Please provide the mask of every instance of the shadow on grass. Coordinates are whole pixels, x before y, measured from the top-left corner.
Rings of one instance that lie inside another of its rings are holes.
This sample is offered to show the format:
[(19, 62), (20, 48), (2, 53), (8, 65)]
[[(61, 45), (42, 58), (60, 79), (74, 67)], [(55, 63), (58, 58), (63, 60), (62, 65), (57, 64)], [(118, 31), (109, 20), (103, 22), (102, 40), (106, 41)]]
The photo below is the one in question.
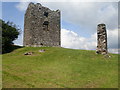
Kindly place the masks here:
[(3, 52), (2, 50), (2, 54), (3, 54), (9, 53), (17, 49), (25, 47), (24, 46), (12, 45), (8, 47), (7, 46)]

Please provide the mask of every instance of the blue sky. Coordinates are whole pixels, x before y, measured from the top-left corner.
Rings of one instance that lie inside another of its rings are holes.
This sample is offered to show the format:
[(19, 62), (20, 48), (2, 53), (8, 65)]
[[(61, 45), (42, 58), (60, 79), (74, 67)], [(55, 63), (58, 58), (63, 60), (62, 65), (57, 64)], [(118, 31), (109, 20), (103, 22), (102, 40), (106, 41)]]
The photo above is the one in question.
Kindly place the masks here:
[(24, 22), (24, 13), (26, 12), (20, 12), (16, 7), (15, 9), (15, 5), (18, 3), (14, 2), (15, 3), (11, 2), (3, 2), (2, 5), (2, 19), (5, 21), (9, 21), (14, 22), (17, 26), (18, 24), (20, 28), (21, 27), (23, 30)]
[[(3, 17), (1, 18), (5, 21), (12, 21), (13, 22), (21, 28), (23, 32), (24, 26), (24, 17), (25, 11), (22, 11), (22, 12), (17, 9), (16, 6), (19, 2), (3, 2), (2, 5), (2, 12), (3, 10), (2, 15)], [(83, 29), (79, 26), (74, 24), (72, 24), (63, 20), (61, 20), (61, 28), (65, 28), (71, 30), (72, 30), (77, 33), (84, 36), (88, 37), (88, 35), (86, 35), (84, 31), (82, 32), (80, 32), (80, 29)]]
[[(95, 2), (89, 3), (84, 2), (84, 3), (79, 2), (74, 3), (68, 2), (60, 2), (62, 3), (54, 2), (39, 2), (44, 6), (51, 8), (49, 9), (55, 10), (60, 9), (61, 13), (61, 39), (62, 47), (78, 49), (82, 49), (95, 50), (96, 48), (96, 30), (97, 24), (101, 23), (105, 23), (107, 25), (108, 39), (108, 46), (110, 50), (111, 48), (111, 52), (115, 52), (116, 49), (117, 51), (118, 45), (118, 34), (117, 36), (118, 28), (117, 30), (118, 24), (118, 15), (117, 17), (118, 11), (118, 6), (117, 8), (118, 3), (114, 2)], [(16, 39), (15, 44), (20, 45), (22, 45), (23, 41), (23, 37), (24, 21), (24, 17), (25, 11), (28, 5), (28, 2), (2, 2), (2, 19), (5, 21), (9, 21), (13, 22), (21, 28), (21, 34), (17, 40)]]

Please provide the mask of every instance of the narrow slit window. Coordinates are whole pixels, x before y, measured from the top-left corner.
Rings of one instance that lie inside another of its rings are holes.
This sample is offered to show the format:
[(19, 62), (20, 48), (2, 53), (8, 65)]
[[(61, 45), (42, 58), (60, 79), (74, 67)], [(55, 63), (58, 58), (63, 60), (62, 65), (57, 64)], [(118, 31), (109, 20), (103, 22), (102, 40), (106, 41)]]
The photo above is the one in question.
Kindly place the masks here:
[(50, 23), (48, 21), (44, 21), (43, 25), (48, 25)]
[(44, 16), (48, 17), (48, 12), (44, 12)]
[(43, 26), (43, 30), (48, 30), (48, 29), (49, 22), (48, 21), (44, 21)]

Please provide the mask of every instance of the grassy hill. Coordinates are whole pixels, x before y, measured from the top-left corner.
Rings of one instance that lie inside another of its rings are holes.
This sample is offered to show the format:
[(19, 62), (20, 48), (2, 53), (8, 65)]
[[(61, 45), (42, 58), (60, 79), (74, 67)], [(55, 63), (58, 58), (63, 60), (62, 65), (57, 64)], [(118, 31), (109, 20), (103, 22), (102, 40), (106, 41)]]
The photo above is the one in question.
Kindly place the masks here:
[[(27, 47), (23, 48), (17, 49), (12, 52), (7, 54), (3, 54), (3, 63), (2, 61), (3, 67), (2, 66), (3, 72), (3, 88), (117, 88), (118, 84), (118, 55), (114, 54), (110, 54), (112, 58), (104, 58), (103, 55), (97, 55), (96, 56), (95, 51), (83, 50), (78, 50), (68, 49), (56, 47)], [(24, 53), (30, 51), (34, 52), (33, 55), (29, 56), (25, 56)], [(45, 52), (39, 52), (40, 49), (45, 49)]]

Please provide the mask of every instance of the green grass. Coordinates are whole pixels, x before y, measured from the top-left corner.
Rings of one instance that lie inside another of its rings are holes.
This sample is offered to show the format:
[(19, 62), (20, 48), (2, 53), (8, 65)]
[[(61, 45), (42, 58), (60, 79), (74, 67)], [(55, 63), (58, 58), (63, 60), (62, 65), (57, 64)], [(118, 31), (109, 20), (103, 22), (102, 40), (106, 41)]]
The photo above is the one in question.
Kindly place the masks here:
[[(23, 48), (17, 49), (12, 52), (7, 54), (3, 54), (3, 59), (2, 64), (3, 74), (2, 79), (3, 77), (3, 88), (117, 88), (118, 86), (118, 55), (116, 54), (110, 54), (111, 58), (104, 58), (104, 56), (95, 54), (95, 51), (83, 50), (78, 50), (68, 49), (56, 47), (27, 47)], [(24, 53), (29, 51), (33, 51), (34, 53), (33, 55), (29, 56), (25, 56)], [(46, 51), (42, 53), (38, 52), (41, 49), (45, 49)]]

